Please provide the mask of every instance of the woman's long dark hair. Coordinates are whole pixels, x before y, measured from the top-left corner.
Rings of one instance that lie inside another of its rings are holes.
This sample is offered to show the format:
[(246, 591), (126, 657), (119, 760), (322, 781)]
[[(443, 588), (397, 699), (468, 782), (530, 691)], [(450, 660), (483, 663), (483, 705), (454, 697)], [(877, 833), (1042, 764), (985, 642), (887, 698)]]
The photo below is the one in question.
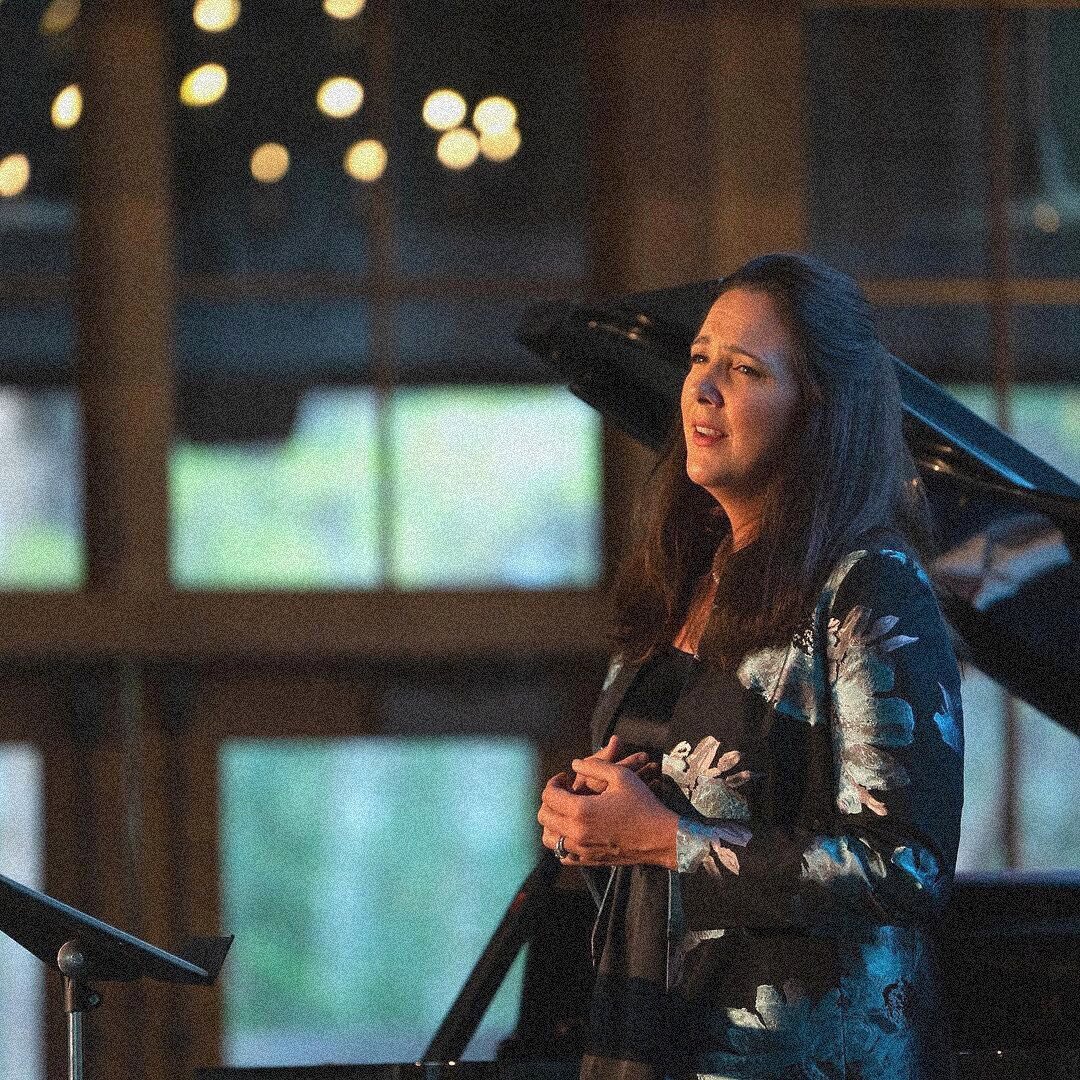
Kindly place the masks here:
[(698, 652), (730, 669), (753, 648), (783, 643), (806, 621), (832, 565), (868, 530), (880, 526), (898, 532), (917, 551), (925, 553), (931, 541), (930, 519), (924, 492), (902, 434), (900, 393), (891, 358), (879, 340), (868, 303), (853, 279), (801, 254), (784, 253), (759, 257), (718, 282), (716, 297), (737, 288), (769, 296), (794, 343), (792, 361), (800, 395), (799, 410), (767, 493), (757, 541), (730, 555), (730, 525), (713, 498), (686, 476), (686, 446), (679, 418), (639, 505), (637, 536), (615, 579), (615, 642), (628, 659), (641, 660), (676, 637), (687, 616), (704, 574), (712, 568), (718, 579), (717, 602)]

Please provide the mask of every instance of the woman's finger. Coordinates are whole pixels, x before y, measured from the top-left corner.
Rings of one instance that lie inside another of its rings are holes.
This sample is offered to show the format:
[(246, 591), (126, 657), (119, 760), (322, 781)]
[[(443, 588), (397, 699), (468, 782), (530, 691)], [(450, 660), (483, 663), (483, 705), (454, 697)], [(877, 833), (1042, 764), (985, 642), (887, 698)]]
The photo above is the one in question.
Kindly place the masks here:
[[(618, 736), (613, 735), (603, 747), (594, 754), (589, 756), (589, 759), (612, 763), (617, 763), (632, 768), (647, 760), (647, 755), (639, 752), (618, 760), (622, 747)], [(599, 789), (585, 778), (575, 773), (569, 788), (573, 793), (596, 793)]]
[[(543, 793), (541, 805), (562, 816), (572, 816), (577, 810), (584, 796), (573, 794), (568, 788), (553, 784), (549, 782)], [(615, 768), (609, 765), (599, 765), (603, 768)]]
[(556, 774), (550, 778), (545, 786), (545, 792), (549, 789), (569, 790), (571, 785), (570, 777), (567, 772), (563, 771)]
[[(560, 860), (564, 865), (570, 864), (582, 865), (582, 856), (578, 850), (572, 850), (564, 835), (548, 828), (544, 828), (542, 835), (543, 846), (550, 850), (555, 851), (560, 839), (563, 841), (563, 849), (565, 853)], [(591, 865), (599, 865), (597, 862)]]
[(620, 737), (616, 735), (612, 735), (609, 739), (607, 744), (603, 747), (593, 756), (598, 757), (602, 760), (612, 762), (616, 760), (621, 750), (621, 742)]
[(597, 781), (587, 776), (578, 774), (575, 779), (575, 787), (572, 789), (575, 794), (583, 794), (590, 795), (597, 794), (605, 790), (607, 786), (605, 782)]
[(587, 778), (581, 776), (575, 773), (573, 781), (570, 787), (571, 792), (578, 794), (590, 790)]
[(599, 761), (595, 758), (574, 761), (573, 766), (577, 773), (589, 779), (603, 783), (607, 785), (618, 779), (621, 775), (625, 777), (626, 773), (614, 764)]
[(573, 828), (572, 822), (563, 814), (559, 813), (546, 804), (542, 804), (537, 816), (538, 822), (546, 829), (558, 835), (564, 835)]

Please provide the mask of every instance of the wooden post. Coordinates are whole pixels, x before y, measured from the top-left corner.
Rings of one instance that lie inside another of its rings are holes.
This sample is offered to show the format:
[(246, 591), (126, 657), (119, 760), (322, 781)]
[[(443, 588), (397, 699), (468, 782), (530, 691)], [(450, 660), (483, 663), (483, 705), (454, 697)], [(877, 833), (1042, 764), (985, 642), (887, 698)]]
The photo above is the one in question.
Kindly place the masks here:
[(162, 94), (164, 83), (164, 25), (158, 5), (132, 0), (99, 0), (85, 9), (85, 100), (75, 277), (78, 329), (77, 379), (83, 410), (85, 486), (86, 576), (90, 591), (108, 591), (119, 605), (117, 617), (137, 621), (145, 607), (145, 593), (164, 589), (168, 580), (167, 473), (171, 438), (172, 388), (171, 351), (175, 287), (171, 261), (172, 228), (169, 171), (171, 134)]
[[(806, 175), (804, 146), (801, 6), (792, 0), (765, 5), (739, 0), (723, 4), (636, 2), (613, 5), (595, 1), (587, 11), (590, 247), (593, 253), (593, 291), (601, 297), (718, 277), (760, 252), (803, 248), (806, 242)], [(618, 559), (635, 498), (654, 457), (617, 433), (608, 431), (605, 442), (606, 547), (609, 564)]]
[[(148, 683), (144, 648), (169, 582), (168, 462), (171, 443), (173, 386), (171, 355), (175, 286), (172, 266), (171, 129), (167, 102), (163, 5), (135, 0), (98, 0), (83, 6), (84, 118), (82, 122), (75, 283), (78, 335), (77, 384), (82, 405), (85, 496), (86, 587), (90, 598), (121, 630), (131, 654), (91, 665), (71, 680), (72, 750), (67, 769), (75, 820), (91, 824), (66, 842), (75, 898), (94, 914), (165, 947), (175, 944), (168, 806), (179, 796), (167, 763), (176, 749), (169, 745), (158, 698)], [(170, 1052), (191, 991), (142, 982), (103, 987), (104, 1006), (88, 1019), (88, 1069), (92, 1075), (179, 1080), (184, 1062)]]

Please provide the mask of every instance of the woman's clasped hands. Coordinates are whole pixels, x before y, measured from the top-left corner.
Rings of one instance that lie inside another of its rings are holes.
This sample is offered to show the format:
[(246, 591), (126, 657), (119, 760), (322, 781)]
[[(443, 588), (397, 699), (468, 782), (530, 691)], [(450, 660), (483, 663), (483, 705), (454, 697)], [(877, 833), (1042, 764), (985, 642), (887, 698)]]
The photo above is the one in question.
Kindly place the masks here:
[(620, 757), (619, 737), (615, 736), (596, 754), (572, 762), (573, 776), (561, 771), (546, 784), (538, 819), (543, 828), (543, 844), (562, 856), (565, 864), (592, 866), (648, 864), (675, 869), (678, 814), (664, 806), (648, 785), (657, 778), (658, 769), (643, 752)]

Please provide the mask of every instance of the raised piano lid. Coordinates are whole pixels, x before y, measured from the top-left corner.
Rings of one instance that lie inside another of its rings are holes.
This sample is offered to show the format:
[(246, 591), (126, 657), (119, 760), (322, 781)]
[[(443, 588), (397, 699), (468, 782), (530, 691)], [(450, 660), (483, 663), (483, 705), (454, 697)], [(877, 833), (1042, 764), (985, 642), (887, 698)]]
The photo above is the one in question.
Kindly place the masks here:
[[(1080, 735), (1080, 486), (977, 415), (900, 360), (895, 361), (905, 410), (905, 433), (920, 470), (938, 527), (941, 554), (929, 568), (949, 619), (960, 635), (968, 660), (1020, 698)], [(578, 397), (597, 409), (609, 422), (654, 451), (660, 449), (673, 425), (692, 340), (714, 297), (715, 282), (700, 283), (638, 294), (591, 306), (547, 305), (537, 308), (518, 330), (519, 340), (548, 362)]]

